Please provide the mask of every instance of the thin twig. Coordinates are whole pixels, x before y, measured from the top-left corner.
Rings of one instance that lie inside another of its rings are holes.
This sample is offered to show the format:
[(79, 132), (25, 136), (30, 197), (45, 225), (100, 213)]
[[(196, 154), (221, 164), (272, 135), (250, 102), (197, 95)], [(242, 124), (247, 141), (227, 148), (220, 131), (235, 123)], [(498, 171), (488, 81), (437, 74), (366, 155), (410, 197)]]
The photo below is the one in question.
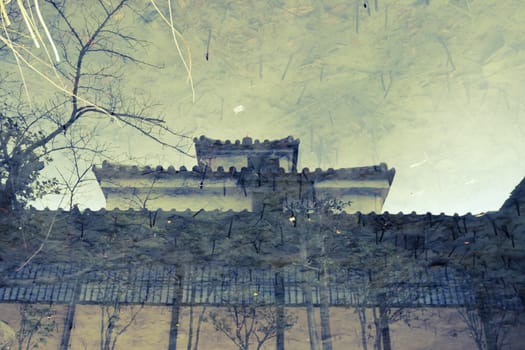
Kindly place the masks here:
[[(47, 233), (44, 239), (44, 240), (36, 251), (21, 265), (16, 269), (16, 272), (18, 272), (24, 268), (25, 266), (31, 262), (33, 258), (34, 258), (40, 253), (43, 248), (49, 237), (55, 222), (57, 216), (59, 212), (57, 210), (53, 216), (51, 223), (47, 231)], [(61, 201), (59, 203), (59, 207), (65, 195), (65, 193), (62, 197)]]

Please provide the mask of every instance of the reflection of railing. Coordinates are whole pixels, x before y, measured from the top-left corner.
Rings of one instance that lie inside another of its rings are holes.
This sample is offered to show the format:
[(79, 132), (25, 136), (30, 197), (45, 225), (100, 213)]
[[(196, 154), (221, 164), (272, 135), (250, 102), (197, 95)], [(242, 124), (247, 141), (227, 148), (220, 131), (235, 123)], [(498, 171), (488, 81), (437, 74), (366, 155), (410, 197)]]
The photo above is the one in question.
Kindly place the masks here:
[[(23, 269), (8, 276), (6, 286), (0, 287), (0, 302), (60, 303), (65, 305), (75, 298), (81, 304), (95, 304), (117, 301), (128, 304), (172, 305), (176, 289), (179, 284), (179, 275), (183, 276), (181, 304), (210, 305), (245, 304), (249, 303), (266, 304), (275, 303), (275, 275), (277, 271), (271, 268), (261, 269), (218, 267), (185, 267), (184, 271), (177, 271), (172, 267), (163, 266), (127, 268), (113, 272), (95, 271), (79, 274), (81, 266), (63, 265), (42, 266), (30, 264)], [(330, 273), (329, 294), (330, 304), (336, 306), (377, 305), (376, 295), (383, 295), (390, 307), (436, 307), (474, 305), (475, 300), (467, 277), (450, 270), (432, 268), (421, 274), (406, 277), (401, 281), (390, 280), (377, 288), (368, 284), (368, 275), (357, 270), (341, 270)], [(300, 306), (305, 304), (305, 284), (312, 289), (312, 301), (315, 306), (320, 303), (319, 276), (317, 271), (296, 266), (292, 266), (279, 270), (284, 279), (284, 300), (286, 306)], [(510, 286), (499, 284), (495, 280), (488, 295), (488, 302), (495, 306), (510, 309), (522, 309), (522, 304)], [(81, 287), (75, 289), (77, 281)]]

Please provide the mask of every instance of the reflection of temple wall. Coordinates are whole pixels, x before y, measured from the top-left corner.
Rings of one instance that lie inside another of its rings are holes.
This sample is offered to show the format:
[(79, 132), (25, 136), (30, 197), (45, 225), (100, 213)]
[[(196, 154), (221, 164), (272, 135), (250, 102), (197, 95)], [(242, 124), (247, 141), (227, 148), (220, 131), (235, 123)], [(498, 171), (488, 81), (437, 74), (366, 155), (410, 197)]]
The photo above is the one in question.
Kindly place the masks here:
[(252, 199), (244, 194), (231, 179), (224, 179), (220, 181), (206, 181), (201, 189), (201, 181), (197, 178), (187, 178), (179, 177), (165, 180), (159, 180), (139, 179), (135, 180), (129, 179), (117, 180), (113, 183), (106, 183), (103, 187), (103, 191), (106, 198), (106, 208), (110, 210), (117, 208), (123, 209), (134, 208), (141, 208), (145, 205), (147, 209), (174, 208), (181, 210), (189, 209), (195, 211), (202, 209), (209, 210), (232, 210), (239, 211), (252, 209)]

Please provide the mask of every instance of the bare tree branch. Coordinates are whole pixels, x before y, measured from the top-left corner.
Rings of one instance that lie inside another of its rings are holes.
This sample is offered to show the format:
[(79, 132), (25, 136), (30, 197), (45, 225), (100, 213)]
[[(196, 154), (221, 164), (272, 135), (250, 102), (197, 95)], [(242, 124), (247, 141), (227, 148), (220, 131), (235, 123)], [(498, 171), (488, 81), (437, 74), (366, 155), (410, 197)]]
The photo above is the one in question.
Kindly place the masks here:
[[(48, 103), (46, 108), (37, 109), (24, 106), (10, 106), (10, 113), (16, 115), (5, 117), (14, 123), (9, 131), (6, 126), (1, 129), (0, 170), (0, 192), (5, 193), (7, 200), (2, 200), (0, 206), (5, 206), (18, 199), (31, 183), (35, 181), (44, 164), (50, 161), (49, 155), (54, 152), (67, 150), (74, 146), (77, 151), (88, 151), (97, 153), (97, 148), (83, 142), (79, 144), (65, 142), (63, 135), (67, 137), (74, 132), (73, 125), (89, 117), (102, 117), (109, 121), (117, 121), (118, 127), (126, 126), (159, 144), (190, 156), (181, 143), (190, 138), (174, 130), (162, 118), (149, 115), (153, 106), (134, 99), (130, 101), (124, 97), (119, 86), (125, 75), (123, 64), (126, 62), (160, 68), (136, 57), (133, 52), (138, 47), (145, 48), (148, 43), (137, 38), (125, 31), (119, 20), (120, 13), (129, 10), (134, 11), (130, 0), (121, 0), (110, 2), (100, 0), (89, 4), (59, 0), (45, 0), (56, 14), (56, 20), (51, 27), (60, 39), (57, 46), (63, 51), (63, 62), (52, 65), (42, 62), (30, 52), (21, 48), (16, 57), (58, 90), (56, 100)], [(58, 82), (51, 79), (26, 57), (34, 58), (38, 64), (44, 64), (46, 69), (51, 69), (57, 77)], [(69, 176), (62, 172), (60, 176), (65, 180)], [(79, 10), (82, 14), (80, 20), (76, 18)], [(76, 154), (73, 158), (73, 164), (78, 159)], [(178, 138), (178, 142), (167, 141)], [(73, 185), (69, 190), (78, 188)]]

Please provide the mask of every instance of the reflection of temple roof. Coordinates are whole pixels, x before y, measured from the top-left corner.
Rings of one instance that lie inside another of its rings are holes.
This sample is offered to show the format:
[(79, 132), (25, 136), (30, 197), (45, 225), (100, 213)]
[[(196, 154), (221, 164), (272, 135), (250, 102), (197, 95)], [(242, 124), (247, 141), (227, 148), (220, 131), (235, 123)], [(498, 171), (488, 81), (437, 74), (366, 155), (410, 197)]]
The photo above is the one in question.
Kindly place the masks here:
[(249, 137), (246, 137), (241, 140), (236, 140), (232, 142), (231, 140), (223, 140), (212, 139), (203, 135), (198, 138), (194, 138), (194, 143), (199, 147), (214, 147), (219, 146), (226, 150), (229, 149), (234, 149), (239, 145), (246, 149), (258, 150), (283, 149), (296, 149), (301, 141), (299, 139), (295, 139), (291, 136), (278, 140), (270, 140), (266, 139), (262, 142), (257, 139), (253, 140)]
[(257, 173), (245, 167), (239, 169), (232, 167), (227, 170), (220, 167), (213, 171), (196, 166), (189, 172), (184, 166), (177, 170), (173, 167), (166, 168), (160, 167), (113, 166), (105, 161), (101, 167), (94, 167), (94, 172), (106, 197), (108, 209), (136, 207), (132, 205), (130, 195), (141, 196), (150, 195), (149, 208), (176, 209), (180, 210), (189, 209), (198, 210), (202, 208), (209, 210), (217, 209), (252, 210), (257, 207), (257, 201), (264, 201), (264, 197), (275, 197), (276, 202), (281, 202), (283, 198), (312, 201), (324, 198), (336, 198), (352, 202), (351, 212), (361, 211), (365, 212), (380, 211), (392, 183), (395, 173), (395, 169), (388, 169), (385, 163), (374, 166), (324, 170), (318, 169), (311, 171), (306, 167), (300, 172), (287, 172), (282, 168), (263, 173)]
[[(226, 170), (221, 165), (214, 171), (204, 171), (201, 167), (195, 166), (189, 171), (184, 165), (177, 170), (171, 165), (166, 170), (163, 166), (158, 166), (154, 168), (147, 166), (140, 168), (136, 166), (114, 165), (104, 160), (102, 167), (93, 166), (94, 171), (98, 181), (102, 181), (106, 178), (127, 178), (131, 179), (140, 178), (158, 179), (195, 178), (200, 181), (203, 179), (215, 179), (240, 178), (249, 171), (246, 167), (239, 169), (232, 167)], [(351, 181), (366, 181), (383, 180), (387, 181), (388, 185), (392, 184), (395, 173), (395, 169), (388, 169), (385, 163), (378, 164), (380, 165), (349, 168), (337, 169), (330, 168), (326, 170), (318, 168), (312, 171), (308, 168), (303, 168), (300, 173), (293, 173), (287, 172), (282, 168), (268, 174), (263, 174), (268, 178), (273, 176), (287, 178), (302, 178), (306, 181), (313, 181), (317, 182), (346, 180)]]
[[(230, 168), (231, 157), (234, 161), (242, 157), (247, 159), (246, 167), (251, 170), (258, 171), (265, 171), (264, 165), (261, 161), (272, 159), (282, 162), (281, 167), (285, 168), (289, 171), (297, 172), (298, 149), (300, 141), (291, 136), (278, 140), (265, 140), (261, 142), (258, 140), (253, 141), (248, 137), (232, 142), (230, 140), (220, 141), (201, 136), (200, 138), (194, 140), (199, 167), (207, 166), (215, 170), (219, 166), (226, 168)], [(215, 164), (212, 164), (212, 159)]]
[(321, 199), (334, 199), (352, 203), (349, 212), (380, 212), (387, 196), (395, 174), (395, 169), (388, 169), (385, 163), (373, 166), (326, 170), (316, 169), (312, 171), (306, 168), (297, 173), (298, 148), (300, 141), (291, 136), (278, 140), (260, 142), (247, 137), (240, 141), (219, 141), (202, 136), (194, 139), (198, 164), (189, 171), (184, 166), (177, 170), (173, 167), (164, 168), (160, 166), (139, 168), (135, 166), (114, 166), (104, 161), (102, 167), (93, 167), (95, 175), (105, 195), (108, 209), (117, 208), (134, 208), (141, 207), (184, 210), (185, 209), (256, 210), (262, 206), (277, 209), (285, 201), (302, 202), (314, 202)]

